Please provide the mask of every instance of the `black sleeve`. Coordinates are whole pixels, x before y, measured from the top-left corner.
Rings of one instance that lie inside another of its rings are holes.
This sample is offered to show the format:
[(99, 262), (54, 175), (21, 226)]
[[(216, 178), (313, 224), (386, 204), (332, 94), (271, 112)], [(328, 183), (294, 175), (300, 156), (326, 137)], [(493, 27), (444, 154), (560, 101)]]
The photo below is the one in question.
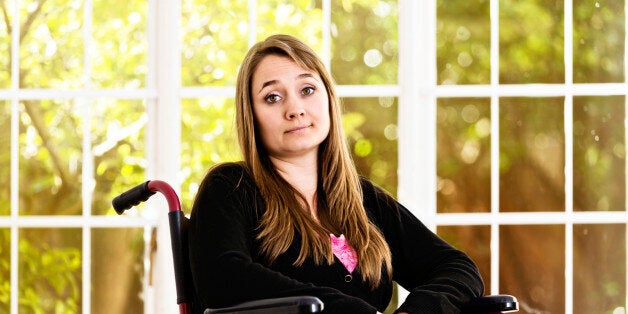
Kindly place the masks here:
[(242, 173), (234, 175), (232, 168), (226, 176), (225, 169), (218, 169), (209, 173), (200, 186), (191, 214), (189, 231), (190, 263), (196, 291), (197, 304), (196, 308), (223, 307), (246, 301), (287, 296), (309, 295), (319, 297), (324, 303), (325, 313), (376, 313), (376, 309), (361, 299), (349, 296), (331, 288), (315, 286), (311, 284), (299, 282), (254, 261), (253, 245), (255, 240), (254, 236), (257, 225), (255, 194), (257, 190), (244, 180)]
[(374, 216), (381, 229), (392, 252), (393, 270), (393, 280), (409, 291), (409, 295), (396, 312), (423, 313), (458, 313), (461, 306), (473, 297), (481, 296), (483, 292), (483, 283), (477, 267), (467, 255), (451, 246), (426, 227), (418, 218), (384, 191), (368, 183), (365, 188), (366, 205)]

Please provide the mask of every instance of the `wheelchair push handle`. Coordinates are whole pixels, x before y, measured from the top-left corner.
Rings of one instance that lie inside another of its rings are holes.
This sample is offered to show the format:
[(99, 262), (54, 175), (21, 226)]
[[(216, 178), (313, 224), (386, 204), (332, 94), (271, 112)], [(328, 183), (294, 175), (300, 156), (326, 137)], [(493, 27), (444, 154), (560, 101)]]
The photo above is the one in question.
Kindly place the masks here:
[(173, 188), (166, 182), (158, 180), (149, 180), (128, 190), (117, 196), (112, 200), (112, 204), (117, 214), (121, 214), (126, 210), (143, 202), (148, 200), (153, 195), (157, 192), (163, 193), (169, 205), (169, 211), (180, 211), (181, 209), (179, 199)]

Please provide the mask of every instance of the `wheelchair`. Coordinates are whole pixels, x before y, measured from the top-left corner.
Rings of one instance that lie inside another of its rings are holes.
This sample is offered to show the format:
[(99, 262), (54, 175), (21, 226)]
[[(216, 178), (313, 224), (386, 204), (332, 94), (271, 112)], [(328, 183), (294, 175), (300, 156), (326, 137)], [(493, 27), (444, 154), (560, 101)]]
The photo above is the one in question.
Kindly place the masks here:
[[(153, 195), (158, 192), (164, 195), (168, 203), (169, 211), (168, 215), (177, 297), (177, 302), (180, 314), (191, 314), (194, 296), (192, 276), (189, 263), (187, 239), (187, 232), (189, 221), (182, 211), (178, 195), (168, 183), (158, 180), (149, 180), (126, 191), (113, 199), (112, 204), (117, 214), (121, 215), (126, 210), (147, 200)], [(251, 314), (264, 314), (279, 313), (294, 314), (319, 313), (323, 311), (324, 305), (320, 299), (310, 296), (297, 296), (250, 301), (226, 308), (205, 309), (204, 314), (232, 313)], [(462, 312), (466, 314), (482, 313), (486, 314), (509, 313), (518, 312), (518, 302), (515, 296), (504, 294), (488, 295), (473, 299), (464, 306)]]

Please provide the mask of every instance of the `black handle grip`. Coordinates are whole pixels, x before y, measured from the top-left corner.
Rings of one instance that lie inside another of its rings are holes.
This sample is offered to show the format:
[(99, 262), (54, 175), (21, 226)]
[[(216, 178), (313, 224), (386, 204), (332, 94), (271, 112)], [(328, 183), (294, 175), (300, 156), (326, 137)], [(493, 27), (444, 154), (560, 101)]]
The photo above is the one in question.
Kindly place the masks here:
[(126, 210), (140, 203), (145, 201), (156, 192), (150, 191), (148, 184), (151, 181), (147, 181), (139, 185), (124, 192), (116, 197), (112, 200), (112, 204), (116, 212), (120, 215)]

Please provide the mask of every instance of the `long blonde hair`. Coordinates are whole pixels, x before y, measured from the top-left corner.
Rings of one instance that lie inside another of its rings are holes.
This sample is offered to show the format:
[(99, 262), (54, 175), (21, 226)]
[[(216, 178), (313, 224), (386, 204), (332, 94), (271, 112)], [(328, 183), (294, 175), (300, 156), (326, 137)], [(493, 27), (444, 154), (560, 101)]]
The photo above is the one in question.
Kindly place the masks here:
[[(295, 265), (301, 265), (310, 255), (318, 265), (325, 261), (329, 264), (333, 264), (334, 258), (328, 233), (343, 234), (356, 250), (358, 257), (358, 266), (363, 280), (370, 283), (371, 288), (377, 287), (382, 279), (382, 266), (392, 278), (391, 252), (378, 228), (369, 221), (363, 204), (360, 180), (350, 154), (342, 128), (340, 102), (336, 94), (333, 82), (324, 65), (313, 50), (301, 41), (289, 35), (274, 35), (254, 45), (247, 54), (239, 70), (236, 89), (236, 124), (239, 142), (243, 155), (245, 165), (257, 184), (266, 203), (267, 209), (262, 217), (258, 239), (261, 243), (261, 254), (270, 263), (287, 250), (294, 239), (296, 231), (301, 238), (301, 249)], [(277, 173), (270, 160), (259, 135), (254, 117), (251, 94), (251, 82), (253, 74), (261, 60), (268, 55), (277, 55), (289, 57), (300, 66), (318, 73), (326, 88), (329, 100), (330, 128), (329, 134), (319, 147), (318, 170), (317, 210), (319, 223), (310, 216), (310, 211), (304, 197)]]

